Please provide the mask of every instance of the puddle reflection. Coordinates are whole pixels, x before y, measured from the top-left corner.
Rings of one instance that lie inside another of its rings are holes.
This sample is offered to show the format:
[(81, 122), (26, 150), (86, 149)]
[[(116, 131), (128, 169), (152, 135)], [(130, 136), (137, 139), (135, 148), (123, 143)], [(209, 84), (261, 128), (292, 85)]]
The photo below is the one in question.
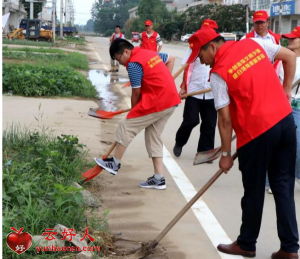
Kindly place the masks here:
[(115, 92), (110, 91), (110, 87), (114, 85), (116, 83), (124, 83), (128, 81), (128, 79), (118, 75), (119, 74), (111, 74), (101, 70), (90, 70), (89, 73), (89, 79), (97, 90), (99, 98), (99, 107), (104, 110), (109, 111), (115, 111), (118, 109), (116, 105), (119, 99), (114, 93)]

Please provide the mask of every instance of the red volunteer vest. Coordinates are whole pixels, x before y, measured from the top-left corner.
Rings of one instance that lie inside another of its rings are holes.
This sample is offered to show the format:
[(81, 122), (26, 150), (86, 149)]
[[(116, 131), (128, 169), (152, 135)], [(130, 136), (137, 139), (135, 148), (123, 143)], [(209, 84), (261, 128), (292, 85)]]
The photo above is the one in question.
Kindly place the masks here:
[(136, 46), (132, 51), (131, 56), (127, 64), (130, 62), (137, 62), (142, 66), (144, 75), (143, 74), (141, 89), (141, 97), (139, 101), (130, 111), (127, 116), (128, 119), (147, 115), (155, 112), (159, 112), (179, 104), (181, 101), (178, 93), (176, 87), (174, 80), (170, 72), (164, 63), (161, 59), (158, 54), (152, 51), (142, 49)]
[[(120, 31), (119, 37), (117, 37), (121, 39), (123, 35)], [(115, 37), (115, 34), (112, 39), (112, 43), (116, 38)]]
[(245, 40), (237, 42), (227, 42), (223, 44), (216, 54), (214, 67), (212, 68), (211, 73), (216, 73), (222, 77), (227, 84), (230, 98), (230, 110), (233, 128), (237, 136), (237, 148), (241, 147), (265, 132), (276, 124), (285, 117), (292, 111), (289, 103), (278, 77), (262, 47), (254, 41), (246, 38)]
[[(274, 38), (277, 45), (281, 44), (280, 43), (280, 41), (281, 35), (279, 34), (274, 33), (270, 30), (267, 31), (274, 37)], [(251, 32), (246, 34), (246, 38), (255, 38), (255, 35), (254, 30)], [(274, 69), (276, 69), (280, 61), (278, 60), (276, 60), (273, 65)]]
[(157, 35), (158, 33), (154, 31), (150, 38), (149, 39), (145, 31), (143, 32), (142, 33), (142, 39), (141, 48), (144, 49), (152, 50), (156, 52), (157, 52), (157, 45), (156, 41)]

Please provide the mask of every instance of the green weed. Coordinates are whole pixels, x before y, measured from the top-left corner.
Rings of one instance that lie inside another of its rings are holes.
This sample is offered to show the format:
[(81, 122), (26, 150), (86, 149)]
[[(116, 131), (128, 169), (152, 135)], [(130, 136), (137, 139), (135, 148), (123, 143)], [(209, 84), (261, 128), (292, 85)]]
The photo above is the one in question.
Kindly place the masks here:
[(35, 51), (31, 49), (30, 52), (27, 48), (24, 52), (17, 51), (13, 51), (9, 50), (10, 51), (3, 50), (3, 57), (11, 59), (26, 60), (34, 61), (40, 65), (49, 66), (57, 66), (58, 64), (61, 66), (71, 67), (75, 69), (81, 69), (88, 70), (88, 60), (86, 56), (82, 54), (78, 53), (68, 52), (54, 52), (50, 53), (40, 52), (41, 49)]
[(24, 64), (25, 65), (11, 64), (7, 64), (3, 63), (3, 76), (2, 80), (4, 93), (11, 92), (15, 95), (32, 96), (64, 96), (68, 97), (73, 96), (79, 96), (87, 98), (93, 98), (97, 96), (97, 93), (90, 81), (81, 74), (70, 68), (57, 66), (39, 66)]
[(26, 40), (19, 40), (15, 39), (17, 40), (2, 39), (2, 44), (6, 44), (19, 45), (38, 46), (50, 47), (54, 45), (53, 44), (49, 42), (41, 42)]
[[(84, 214), (83, 198), (78, 188), (73, 187), (70, 185), (80, 179), (80, 173), (86, 168), (85, 152), (83, 151), (84, 145), (80, 144), (77, 137), (68, 135), (62, 135), (58, 137), (54, 137), (51, 130), (43, 128), (33, 131), (13, 125), (3, 132), (3, 173), (2, 177), (3, 191), (3, 230), (2, 234), (3, 244), (5, 244), (7, 234), (11, 232), (10, 228), (14, 226), (17, 230), (24, 226), (24, 232), (28, 232), (32, 235), (42, 235), (46, 228), (52, 228), (58, 223), (68, 226), (77, 230), (83, 230), (82, 227), (86, 226), (87, 220)], [(32, 258), (37, 251), (33, 248), (19, 256), (13, 252), (5, 245), (3, 245), (3, 258)], [(50, 257), (55, 258), (61, 253), (56, 253)]]

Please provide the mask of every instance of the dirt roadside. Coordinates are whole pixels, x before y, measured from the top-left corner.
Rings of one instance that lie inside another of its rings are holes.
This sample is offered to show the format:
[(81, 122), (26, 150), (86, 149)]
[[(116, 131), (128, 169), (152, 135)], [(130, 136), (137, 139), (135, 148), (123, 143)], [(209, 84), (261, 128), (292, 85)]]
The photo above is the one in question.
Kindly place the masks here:
[[(66, 134), (78, 136), (79, 142), (85, 144), (89, 150), (89, 157), (101, 156), (105, 153), (113, 141), (116, 128), (121, 117), (110, 120), (102, 120), (91, 117), (87, 115), (89, 108), (98, 108), (101, 102), (90, 100), (59, 98), (30, 98), (15, 96), (3, 96), (3, 131), (12, 124), (25, 125), (32, 129), (41, 126), (49, 127), (54, 130), (54, 135)], [(160, 229), (154, 226), (152, 222), (146, 221), (142, 214), (145, 213), (154, 218), (158, 216), (156, 211), (144, 211), (140, 214), (140, 208), (145, 206), (145, 200), (148, 200), (149, 192), (136, 187), (136, 178), (134, 184), (132, 178), (127, 173), (137, 171), (137, 168), (128, 164), (134, 164), (134, 159), (127, 161), (123, 169), (124, 174), (112, 180), (112, 176), (104, 171), (86, 186), (93, 194), (102, 198), (103, 206), (93, 212), (102, 215), (103, 211), (109, 210), (109, 222), (113, 235), (120, 240), (116, 242), (111, 254), (110, 258), (126, 258), (126, 256), (116, 257), (115, 252), (122, 255), (122, 251), (134, 249), (140, 246), (141, 242), (148, 241), (154, 238)], [(170, 257), (166, 257), (166, 249), (163, 247), (158, 247), (153, 254), (148, 257), (149, 259), (185, 258), (181, 253), (175, 250), (174, 256)], [(119, 85), (114, 84), (110, 84), (110, 91), (121, 100), (115, 105), (124, 108), (125, 104), (121, 101), (123, 95), (118, 91)], [(98, 61), (97, 64), (90, 65), (91, 69), (103, 71), (102, 63)], [(90, 61), (95, 63), (95, 58), (91, 52), (87, 52)], [(150, 171), (152, 168), (148, 158), (145, 169)], [(154, 200), (159, 198), (160, 194), (158, 192), (151, 196)], [(157, 209), (162, 211), (165, 207), (165, 203), (161, 203)]]

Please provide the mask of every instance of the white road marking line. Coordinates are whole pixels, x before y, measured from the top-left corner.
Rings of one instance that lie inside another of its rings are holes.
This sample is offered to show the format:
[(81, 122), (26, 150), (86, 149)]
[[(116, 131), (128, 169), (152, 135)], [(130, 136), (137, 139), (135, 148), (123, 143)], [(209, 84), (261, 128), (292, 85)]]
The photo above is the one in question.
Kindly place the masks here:
[[(202, 198), (201, 198), (192, 206), (192, 210), (204, 230), (215, 248), (221, 243), (226, 244), (232, 243), (231, 239), (228, 236), (224, 230)], [(177, 185), (179, 189), (187, 201), (188, 203), (197, 192), (195, 188), (177, 163), (171, 155), (165, 146), (163, 146), (163, 161), (170, 174)], [(243, 256), (230, 255), (222, 253), (217, 250), (217, 251), (222, 259), (243, 259)], [(124, 100), (129, 107), (131, 107), (131, 101), (129, 97), (125, 97)], [(120, 88), (120, 92), (126, 96), (127, 94), (124, 89)], [(95, 52), (100, 61), (101, 60), (100, 56)], [(121, 87), (120, 83), (116, 85)]]
[[(209, 238), (214, 246), (217, 247), (220, 243), (227, 244), (233, 243), (227, 235), (211, 211), (201, 197), (192, 207), (192, 210)], [(189, 202), (197, 192), (196, 190), (185, 174), (177, 163), (164, 145), (163, 154), (163, 161), (168, 170), (187, 202)], [(218, 251), (219, 254), (222, 259), (240, 259), (244, 257), (225, 254)]]
[[(92, 46), (92, 48), (99, 61), (102, 62), (102, 59), (99, 55), (95, 50)], [(102, 64), (105, 70), (106, 70), (110, 69), (105, 65), (107, 64), (102, 63), (104, 64)]]

